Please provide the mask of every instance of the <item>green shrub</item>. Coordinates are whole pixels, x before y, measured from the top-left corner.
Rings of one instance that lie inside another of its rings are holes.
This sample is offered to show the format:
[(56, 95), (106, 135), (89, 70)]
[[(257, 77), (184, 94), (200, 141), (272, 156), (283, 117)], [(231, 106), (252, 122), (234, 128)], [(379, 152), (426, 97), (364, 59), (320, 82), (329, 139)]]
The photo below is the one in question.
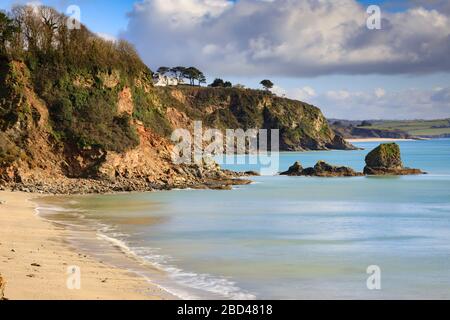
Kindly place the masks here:
[(25, 157), (25, 154), (14, 144), (8, 139), (4, 133), (0, 132), (0, 167), (7, 167), (17, 160)]
[(143, 122), (144, 126), (151, 129), (158, 134), (162, 136), (167, 137), (172, 133), (172, 129), (160, 106), (155, 105), (150, 96), (141, 88), (135, 87), (133, 91), (133, 104), (134, 106), (133, 117)]

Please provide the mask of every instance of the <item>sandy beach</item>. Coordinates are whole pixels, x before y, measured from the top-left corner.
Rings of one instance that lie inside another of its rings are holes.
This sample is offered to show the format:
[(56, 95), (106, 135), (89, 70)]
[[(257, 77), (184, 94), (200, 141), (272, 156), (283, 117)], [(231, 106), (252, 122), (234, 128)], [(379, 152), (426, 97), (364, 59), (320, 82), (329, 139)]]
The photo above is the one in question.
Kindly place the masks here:
[(388, 138), (356, 138), (354, 139), (345, 139), (346, 141), (350, 143), (367, 142), (386, 142), (405, 141), (414, 141), (414, 139), (406, 139)]
[[(36, 216), (34, 204), (29, 200), (40, 195), (0, 191), (0, 275), (6, 281), (5, 298), (13, 300), (21, 299), (58, 300), (76, 300), (117, 299), (121, 300), (138, 299), (168, 299), (175, 298), (155, 285), (131, 272), (108, 265), (88, 255), (79, 253), (65, 241), (65, 230)], [(80, 270), (80, 289), (73, 288), (69, 289), (67, 283), (70, 276), (68, 272), (68, 266), (78, 266)]]

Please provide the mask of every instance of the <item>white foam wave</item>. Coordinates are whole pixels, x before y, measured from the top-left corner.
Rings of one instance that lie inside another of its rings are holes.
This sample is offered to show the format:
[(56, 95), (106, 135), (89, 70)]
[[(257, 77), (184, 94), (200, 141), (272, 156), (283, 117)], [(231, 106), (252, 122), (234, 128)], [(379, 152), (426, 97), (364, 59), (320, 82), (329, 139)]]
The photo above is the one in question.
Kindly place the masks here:
[[(108, 241), (121, 250), (126, 254), (138, 259), (145, 263), (149, 263), (153, 266), (167, 273), (168, 277), (178, 284), (188, 288), (191, 288), (214, 294), (228, 299), (239, 300), (251, 300), (256, 298), (253, 294), (245, 292), (238, 287), (234, 281), (221, 277), (217, 277), (207, 274), (201, 274), (186, 271), (169, 263), (173, 259), (166, 255), (159, 253), (160, 249), (156, 248), (140, 247), (131, 248), (124, 240), (101, 233), (97, 233), (99, 239)], [(199, 297), (191, 293), (168, 286), (162, 288), (183, 299), (199, 299)]]
[[(173, 259), (169, 256), (160, 253), (160, 249), (156, 248), (142, 247), (132, 247), (125, 241), (130, 235), (118, 231), (116, 227), (100, 222), (97, 220), (87, 219), (83, 213), (87, 210), (72, 209), (55, 206), (36, 206), (35, 213), (45, 220), (51, 221), (46, 216), (50, 216), (59, 212), (63, 212), (93, 223), (97, 231), (96, 236), (98, 240), (104, 241), (108, 242), (125, 254), (143, 264), (148, 264), (166, 273), (168, 277), (174, 284), (166, 283), (163, 285), (156, 283), (146, 276), (141, 272), (133, 270), (139, 275), (144, 277), (148, 282), (158, 286), (163, 290), (181, 299), (201, 299), (213, 295), (228, 299), (247, 300), (251, 300), (256, 298), (253, 294), (245, 292), (238, 287), (235, 282), (222, 277), (218, 277), (207, 274), (201, 274), (186, 271), (170, 263)], [(69, 227), (78, 227), (80, 226), (64, 221), (54, 221)], [(198, 290), (205, 294), (196, 295), (192, 289)]]

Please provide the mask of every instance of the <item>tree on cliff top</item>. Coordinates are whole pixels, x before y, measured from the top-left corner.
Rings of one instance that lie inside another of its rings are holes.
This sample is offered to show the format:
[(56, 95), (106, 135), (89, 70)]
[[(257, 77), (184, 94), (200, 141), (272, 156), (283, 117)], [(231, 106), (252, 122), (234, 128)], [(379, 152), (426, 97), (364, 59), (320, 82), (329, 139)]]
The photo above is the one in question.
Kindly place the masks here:
[(224, 87), (228, 88), (232, 87), (232, 83), (229, 81), (224, 81), (223, 79), (217, 78), (208, 86), (213, 87)]
[(169, 67), (161, 66), (163, 67), (159, 67), (157, 71), (157, 73), (161, 74), (159, 75), (164, 75), (170, 71), (171, 69)]
[(147, 66), (141, 60), (133, 46), (124, 40), (114, 42), (101, 39), (91, 32), (82, 24), (79, 28), (69, 29), (67, 25), (68, 17), (47, 6), (37, 6), (26, 5), (14, 7), (9, 15), (0, 13), (0, 46), (11, 59), (24, 61), (31, 68), (49, 66), (58, 69), (86, 69), (91, 70), (96, 69), (106, 70), (116, 69), (131, 75), (135, 75), (143, 71), (151, 74)]
[(188, 67), (190, 68), (186, 68), (183, 75), (185, 78), (189, 79), (191, 85), (195, 85), (195, 80), (197, 80), (200, 87), (201, 83), (202, 83), (206, 82), (206, 78), (203, 73), (198, 69), (194, 67)]
[(183, 80), (186, 69), (187, 68), (182, 66), (178, 66), (170, 69), (170, 72), (172, 72), (178, 80), (180, 83), (182, 79)]
[(263, 80), (259, 83), (264, 87), (264, 89), (268, 91), (273, 88), (274, 85), (273, 82), (267, 79)]
[(217, 78), (208, 86), (213, 87), (222, 87), (224, 86), (224, 82), (223, 79)]
[(14, 34), (18, 32), (18, 29), (13, 20), (9, 18), (6, 14), (0, 11), (0, 55), (2, 55), (6, 54), (7, 50), (7, 43), (11, 41), (13, 37)]

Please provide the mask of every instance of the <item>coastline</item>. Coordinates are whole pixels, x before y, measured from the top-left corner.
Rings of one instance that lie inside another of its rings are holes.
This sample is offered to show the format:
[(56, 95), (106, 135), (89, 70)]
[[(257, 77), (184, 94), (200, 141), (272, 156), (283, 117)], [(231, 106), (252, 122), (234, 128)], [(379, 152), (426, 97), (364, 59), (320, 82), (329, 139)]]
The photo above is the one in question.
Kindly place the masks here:
[[(47, 221), (37, 216), (35, 211), (36, 207), (31, 199), (43, 196), (38, 194), (0, 191), (0, 225), (2, 230), (0, 234), (0, 274), (6, 282), (5, 298), (13, 300), (27, 300), (31, 299), (46, 300), (95, 300), (99, 299), (140, 300), (161, 300), (178, 298), (166, 292), (155, 284), (150, 283), (144, 278), (128, 270), (115, 267), (101, 261), (88, 254), (79, 252), (70, 246), (66, 240), (66, 230)], [(68, 266), (79, 266), (81, 273), (81, 289), (67, 289)]]
[(350, 139), (346, 139), (344, 140), (350, 143), (367, 142), (387, 142), (406, 141), (415, 141), (415, 139), (410, 139), (392, 138), (354, 138)]

